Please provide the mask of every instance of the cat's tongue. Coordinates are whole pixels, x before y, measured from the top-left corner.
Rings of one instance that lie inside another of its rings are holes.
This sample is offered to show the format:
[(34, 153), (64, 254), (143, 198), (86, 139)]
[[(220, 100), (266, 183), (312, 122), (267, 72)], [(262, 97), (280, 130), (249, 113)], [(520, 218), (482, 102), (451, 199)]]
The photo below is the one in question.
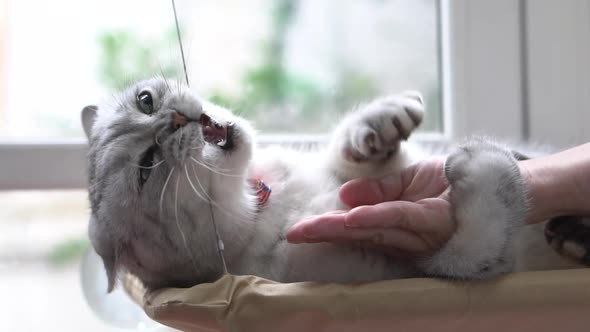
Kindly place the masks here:
[(215, 144), (219, 146), (224, 149), (230, 149), (233, 145), (232, 139), (233, 129), (233, 123), (228, 123), (227, 126), (223, 126), (218, 122), (205, 114), (202, 114), (199, 122), (202, 126), (203, 135), (205, 140), (210, 143)]
[(217, 144), (226, 139), (226, 135), (227, 133), (226, 128), (220, 125), (218, 126), (220, 127), (207, 126), (203, 126), (203, 134), (208, 142)]

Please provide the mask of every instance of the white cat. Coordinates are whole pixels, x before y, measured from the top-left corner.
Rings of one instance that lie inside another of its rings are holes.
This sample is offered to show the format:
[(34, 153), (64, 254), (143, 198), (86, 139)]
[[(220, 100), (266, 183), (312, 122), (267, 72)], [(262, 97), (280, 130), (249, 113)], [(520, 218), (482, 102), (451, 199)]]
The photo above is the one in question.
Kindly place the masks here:
[(209, 103), (186, 88), (160, 78), (135, 83), (115, 100), (98, 107), (86, 107), (83, 113), (84, 128), (89, 138), (89, 189), (92, 212), (89, 233), (93, 246), (103, 259), (109, 278), (109, 290), (113, 287), (117, 271), (126, 270), (138, 276), (148, 287), (191, 286), (200, 282), (213, 281), (221, 275), (222, 267), (217, 251), (214, 222), (225, 245), (225, 259), (230, 273), (255, 275), (283, 282), (310, 280), (342, 282), (370, 281), (415, 276), (437, 276), (455, 278), (484, 278), (511, 271), (515, 264), (515, 235), (524, 223), (527, 206), (525, 187), (515, 160), (509, 150), (488, 141), (476, 139), (460, 147), (448, 158), (445, 166), (458, 225), (456, 233), (441, 250), (432, 256), (412, 263), (397, 261), (378, 252), (332, 244), (288, 244), (285, 238), (286, 229), (306, 216), (344, 208), (338, 198), (339, 187), (349, 179), (366, 176), (375, 177), (398, 171), (427, 156), (418, 149), (404, 142), (423, 120), (424, 108), (420, 94), (412, 92), (376, 99), (351, 113), (337, 126), (328, 147), (314, 151), (299, 151), (276, 146), (258, 150), (253, 128), (247, 121), (216, 105)]

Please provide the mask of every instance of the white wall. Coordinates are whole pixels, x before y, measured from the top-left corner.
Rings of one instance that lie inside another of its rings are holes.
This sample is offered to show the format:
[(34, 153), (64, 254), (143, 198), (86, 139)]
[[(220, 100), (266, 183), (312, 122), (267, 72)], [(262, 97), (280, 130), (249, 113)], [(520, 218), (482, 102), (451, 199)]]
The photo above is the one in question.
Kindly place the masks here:
[(590, 0), (564, 0), (560, 1), (548, 0), (528, 0), (526, 20), (527, 20), (528, 72), (530, 127), (530, 136), (531, 140), (571, 145), (590, 141)]
[(449, 72), (450, 122), (453, 138), (476, 133), (484, 133), (502, 137), (551, 144), (561, 148), (590, 141), (590, 132), (587, 128), (590, 120), (590, 2), (586, 0), (498, 0), (494, 1), (478, 0), (448, 0), (448, 32), (450, 41)]

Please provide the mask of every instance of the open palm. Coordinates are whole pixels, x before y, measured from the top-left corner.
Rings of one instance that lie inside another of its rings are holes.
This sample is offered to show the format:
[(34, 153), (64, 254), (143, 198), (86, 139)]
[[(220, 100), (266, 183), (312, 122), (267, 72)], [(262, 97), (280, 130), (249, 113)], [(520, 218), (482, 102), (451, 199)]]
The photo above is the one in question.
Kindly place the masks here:
[(390, 255), (403, 257), (431, 255), (447, 242), (456, 228), (448, 195), (448, 183), (444, 174), (444, 159), (432, 159), (418, 163), (397, 174), (392, 174), (380, 179), (358, 179), (347, 182), (340, 190), (340, 199), (352, 209), (348, 211), (334, 211), (304, 219), (290, 229), (286, 238), (292, 243), (334, 242), (354, 244), (381, 250)]

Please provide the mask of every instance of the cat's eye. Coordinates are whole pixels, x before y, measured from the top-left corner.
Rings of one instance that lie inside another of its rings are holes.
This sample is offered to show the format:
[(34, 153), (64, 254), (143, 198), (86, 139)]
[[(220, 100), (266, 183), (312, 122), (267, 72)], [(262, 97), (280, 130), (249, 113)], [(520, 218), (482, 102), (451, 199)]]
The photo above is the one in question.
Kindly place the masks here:
[(150, 115), (154, 112), (154, 104), (152, 94), (148, 91), (144, 90), (138, 94), (136, 98), (137, 101), (137, 105), (141, 112)]
[(155, 147), (151, 147), (146, 151), (141, 160), (140, 164), (139, 181), (141, 187), (146, 183), (149, 178), (154, 167), (154, 161)]

